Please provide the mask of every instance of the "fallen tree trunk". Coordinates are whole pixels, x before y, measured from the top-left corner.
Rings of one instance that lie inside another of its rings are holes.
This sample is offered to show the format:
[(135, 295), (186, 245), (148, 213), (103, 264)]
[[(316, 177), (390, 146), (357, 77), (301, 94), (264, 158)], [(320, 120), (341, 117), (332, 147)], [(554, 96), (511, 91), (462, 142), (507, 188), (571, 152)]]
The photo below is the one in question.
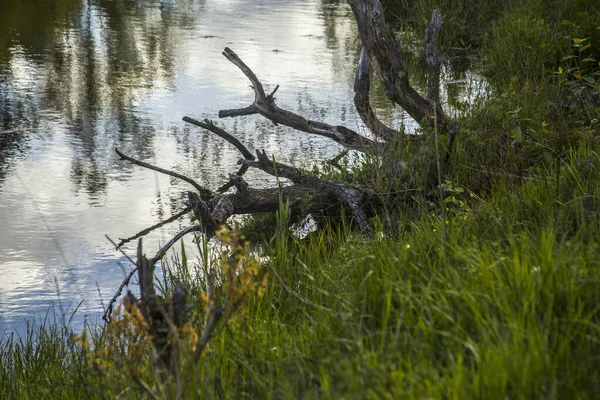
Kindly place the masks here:
[(250, 81), (255, 93), (255, 99), (253, 103), (247, 107), (239, 109), (231, 109), (219, 111), (219, 118), (233, 117), (256, 114), (260, 114), (270, 120), (275, 124), (280, 124), (288, 126), (297, 130), (326, 137), (348, 148), (358, 150), (365, 151), (374, 147), (375, 142), (346, 127), (338, 125), (334, 126), (321, 122), (310, 120), (287, 110), (282, 109), (275, 104), (275, 99), (274, 95), (280, 86), (278, 84), (269, 95), (266, 95), (263, 86), (254, 73), (231, 49), (226, 47), (222, 54), (243, 72)]
[[(310, 175), (294, 167), (277, 162), (264, 151), (253, 152), (235, 137), (206, 118), (202, 121), (185, 116), (184, 121), (204, 129), (227, 141), (241, 153), (239, 172), (229, 177), (229, 181), (214, 193), (189, 177), (135, 159), (115, 149), (122, 160), (186, 181), (196, 190), (187, 192), (188, 199), (181, 213), (191, 212), (198, 223), (182, 230), (160, 249), (152, 259), (144, 259), (126, 278), (109, 304), (103, 319), (109, 320), (113, 305), (123, 289), (142, 263), (146, 271), (141, 274), (146, 277), (172, 246), (186, 234), (199, 231), (211, 237), (233, 215), (280, 211), (282, 201), (288, 205), (292, 215), (326, 215), (341, 208), (347, 209), (353, 221), (362, 232), (370, 232), (369, 217), (378, 211), (377, 193), (370, 188), (338, 182)], [(378, 0), (348, 0), (358, 25), (362, 48), (354, 85), (355, 93), (354, 101), (359, 115), (371, 132), (373, 137), (366, 137), (347, 127), (311, 120), (277, 106), (274, 99), (279, 85), (268, 95), (254, 72), (229, 48), (224, 48), (223, 55), (244, 73), (251, 83), (255, 94), (254, 102), (245, 108), (218, 111), (221, 118), (260, 114), (274, 123), (288, 126), (299, 131), (329, 138), (348, 149), (366, 152), (377, 150), (401, 134), (382, 123), (371, 107), (369, 98), (371, 71), (380, 79), (388, 99), (400, 106), (423, 127), (444, 134), (449, 123), (439, 103), (439, 58), (435, 49), (435, 43), (441, 24), (441, 17), (436, 10), (427, 26), (425, 38), (425, 55), (428, 68), (428, 89), (426, 98), (422, 96), (409, 84), (409, 76), (399, 43), (385, 22), (381, 5)], [(256, 168), (274, 177), (288, 179), (291, 183), (274, 188), (258, 189), (250, 187), (242, 176), (250, 168)], [(394, 196), (411, 195), (430, 191), (431, 187), (395, 191)], [(119, 246), (143, 235), (164, 223), (160, 223), (129, 238), (121, 240)], [(451, 135), (449, 143), (453, 143), (455, 129), (450, 129)], [(447, 148), (445, 159), (448, 163), (451, 148)], [(429, 180), (425, 185), (436, 187)], [(438, 166), (438, 176), (442, 175)]]
[[(383, 8), (378, 0), (348, 0), (357, 22), (361, 42), (364, 50), (369, 57), (372, 65), (383, 87), (387, 97), (393, 102), (401, 107), (418, 123), (425, 126), (431, 126), (431, 117), (433, 117), (435, 107), (438, 120), (442, 126), (446, 119), (445, 115), (438, 101), (434, 103), (435, 99), (439, 98), (439, 86), (437, 93), (428, 93), (433, 99), (424, 98), (409, 84), (409, 74), (404, 60), (404, 56), (400, 45), (385, 21)], [(435, 41), (441, 25), (441, 17), (432, 19), (431, 26), (428, 30), (426, 43), (428, 47), (426, 53), (435, 53)], [(428, 57), (433, 63), (438, 63), (437, 57)], [(432, 69), (437, 67), (433, 64)]]

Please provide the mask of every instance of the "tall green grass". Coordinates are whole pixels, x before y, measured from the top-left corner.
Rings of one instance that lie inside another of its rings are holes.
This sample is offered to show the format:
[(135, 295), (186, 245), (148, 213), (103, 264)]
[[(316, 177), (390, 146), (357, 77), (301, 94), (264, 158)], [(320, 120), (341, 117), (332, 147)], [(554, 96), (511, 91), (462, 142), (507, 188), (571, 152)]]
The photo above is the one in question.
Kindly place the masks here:
[(51, 319), (49, 316), (38, 325), (33, 321), (27, 325), (26, 332), (22, 337), (15, 333), (1, 335), (0, 340), (0, 391), (2, 398), (11, 399), (43, 399), (92, 398), (98, 395), (98, 380), (87, 364), (83, 353), (77, 350), (70, 340), (71, 331), (69, 327), (61, 324), (57, 318)]
[[(3, 344), (0, 386), (6, 398), (86, 398), (98, 397), (217, 398), (498, 398), (593, 398), (599, 385), (600, 353), (600, 279), (598, 199), (598, 174), (583, 179), (580, 161), (590, 153), (574, 151), (569, 161), (571, 186), (557, 189), (552, 180), (530, 179), (518, 185), (500, 185), (484, 198), (465, 191), (466, 207), (449, 209), (446, 222), (437, 213), (397, 213), (396, 228), (368, 238), (355, 234), (346, 223), (314, 233), (305, 241), (281, 234), (268, 252), (269, 287), (264, 295), (253, 299), (244, 315), (218, 332), (198, 366), (183, 354), (182, 369), (184, 378), (160, 388), (156, 386), (153, 368), (141, 368), (140, 384), (130, 382), (125, 369), (127, 350), (106, 370), (97, 370), (86, 361), (86, 350), (65, 339), (65, 331), (47, 326), (26, 339), (13, 338)], [(100, 338), (91, 341), (100, 347)]]
[[(578, 64), (583, 59), (563, 58), (568, 52), (577, 51), (572, 41), (589, 33), (589, 58), (596, 57), (598, 38), (592, 14), (596, 6), (584, 1), (525, 2), (440, 3), (452, 8), (445, 23), (472, 23), (460, 34), (480, 38), (492, 88), (491, 97), (466, 107), (458, 122), (461, 128), (444, 180), (442, 201), (408, 191), (402, 198), (384, 197), (385, 208), (374, 218), (375, 234), (359, 235), (345, 218), (301, 240), (288, 232), (288, 210), (283, 198), (276, 218), (260, 218), (253, 233), (270, 283), (262, 296), (254, 296), (243, 312), (216, 331), (199, 363), (193, 363), (193, 349), (182, 331), (180, 374), (164, 383), (157, 378), (151, 353), (133, 329), (117, 339), (110, 329), (73, 340), (66, 329), (48, 325), (30, 329), (25, 337), (5, 337), (0, 346), (0, 392), (4, 398), (248, 398), (447, 399), (594, 398), (600, 385), (600, 240), (600, 142), (597, 68)], [(384, 191), (419, 188), (432, 154), (425, 139), (397, 143), (378, 159), (352, 171), (352, 180)], [(187, 256), (182, 245), (180, 257), (165, 265), (162, 293), (169, 293), (175, 280), (184, 281), (195, 302), (190, 314), (194, 319), (203, 316), (201, 296), (206, 287), (201, 268)], [(403, 7), (411, 6), (417, 21), (433, 3), (400, 1)], [(216, 264), (206, 241), (198, 241), (203, 264)], [(393, 176), (381, 172), (383, 165), (409, 165)]]

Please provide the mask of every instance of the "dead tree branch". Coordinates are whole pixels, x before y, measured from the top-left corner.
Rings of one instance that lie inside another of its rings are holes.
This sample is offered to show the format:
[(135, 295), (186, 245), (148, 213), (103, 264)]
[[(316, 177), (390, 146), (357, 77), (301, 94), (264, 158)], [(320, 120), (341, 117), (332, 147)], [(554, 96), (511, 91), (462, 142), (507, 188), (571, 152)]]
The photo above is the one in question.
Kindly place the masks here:
[[(198, 232), (203, 230), (202, 225), (195, 225), (186, 228), (173, 237), (168, 243), (161, 247), (154, 257), (148, 261), (154, 265), (163, 258), (168, 250), (180, 239), (187, 234), (193, 232)], [(127, 275), (121, 283), (115, 294), (110, 300), (102, 318), (105, 322), (110, 322), (114, 304), (121, 295), (124, 288), (129, 285), (132, 278), (138, 271), (138, 264)], [(141, 245), (141, 238), (138, 245)]]
[(200, 193), (202, 197), (212, 197), (213, 193), (209, 190), (203, 187), (192, 179), (188, 177), (172, 171), (161, 168), (139, 160), (137, 160), (124, 154), (115, 147), (115, 151), (119, 156), (120, 158), (128, 161), (134, 164), (180, 179), (192, 185)]
[(362, 120), (375, 136), (381, 139), (388, 141), (394, 138), (399, 133), (380, 122), (370, 104), (370, 60), (368, 52), (363, 45), (360, 57), (354, 84), (354, 88), (355, 94), (354, 99), (354, 103), (358, 113)]
[(204, 122), (201, 122), (195, 119), (185, 116), (182, 120), (210, 131), (215, 134), (224, 139), (235, 146), (242, 154), (246, 158), (250, 159), (254, 159), (254, 155), (236, 138), (227, 132), (220, 128), (215, 125), (212, 121), (208, 119), (204, 119)]
[[(183, 120), (206, 129), (233, 144), (245, 158), (238, 160), (243, 167), (252, 167), (260, 169), (270, 175), (289, 179), (295, 184), (294, 189), (284, 188), (282, 193), (288, 200), (292, 200), (292, 208), (306, 200), (308, 195), (318, 200), (320, 204), (331, 203), (334, 198), (340, 200), (347, 205), (352, 212), (356, 222), (362, 230), (367, 231), (368, 225), (367, 218), (361, 204), (365, 190), (344, 185), (309, 175), (294, 167), (275, 162), (268, 157), (264, 151), (257, 151), (255, 158), (239, 140), (207, 119), (202, 122), (185, 116)], [(211, 234), (232, 215), (243, 213), (244, 203), (253, 205), (253, 210), (249, 213), (263, 211), (276, 211), (279, 206), (279, 192), (270, 190), (257, 190), (249, 188), (247, 184), (239, 174), (230, 177), (228, 187), (235, 186), (237, 190), (235, 194), (224, 196), (213, 196), (206, 205), (198, 202), (196, 206), (192, 208), (197, 217)], [(255, 86), (256, 99), (264, 95), (264, 90), (253, 72), (248, 68), (246, 75)], [(190, 199), (196, 194), (188, 192)], [(277, 88), (268, 96), (272, 96), (276, 92)], [(238, 57), (239, 63), (245, 65)], [(264, 207), (276, 207), (270, 209)]]
[(144, 236), (153, 231), (163, 226), (176, 220), (192, 210), (189, 206), (186, 207), (178, 213), (165, 220), (158, 223), (137, 233), (133, 236), (124, 239), (120, 238), (120, 241), (116, 247), (117, 250), (127, 243)]
[(426, 64), (427, 66), (427, 74), (428, 92), (427, 96), (428, 100), (434, 104), (439, 104), (440, 78), (440, 65), (436, 45), (437, 37), (440, 31), (442, 22), (441, 15), (438, 10), (434, 10), (431, 20), (427, 24), (425, 34), (424, 47)]
[(194, 225), (185, 228), (179, 232), (164, 245), (160, 249), (150, 261), (155, 264), (163, 258), (171, 247), (178, 241), (182, 238), (189, 233), (196, 232), (202, 232), (205, 228), (201, 225)]
[(154, 286), (154, 272), (155, 264), (154, 259), (147, 259), (143, 253), (141, 238), (138, 243), (136, 268), (139, 282), (141, 298), (139, 302), (132, 293), (128, 292), (129, 306), (139, 307), (147, 326), (159, 364), (159, 375), (162, 380), (166, 379), (169, 374), (173, 375), (177, 373), (179, 368), (177, 345), (178, 331), (185, 325), (187, 308), (187, 293), (183, 285), (177, 284), (170, 300), (166, 302), (158, 298)]
[(372, 140), (362, 136), (350, 129), (339, 125), (335, 126), (320, 122), (306, 119), (298, 114), (279, 108), (275, 103), (275, 99), (274, 95), (279, 86), (276, 87), (271, 94), (266, 95), (262, 85), (252, 70), (229, 48), (225, 48), (223, 55), (243, 72), (250, 81), (255, 93), (255, 101), (249, 106), (244, 108), (223, 110), (219, 111), (219, 117), (221, 118), (255, 114), (260, 114), (274, 123), (288, 126), (297, 130), (326, 137), (348, 148), (361, 151), (364, 151), (374, 147), (376, 143)]
[[(386, 95), (390, 100), (399, 105), (417, 122), (422, 125), (431, 126), (431, 118), (433, 114), (433, 109), (431, 103), (417, 92), (410, 84), (408, 71), (405, 63), (405, 59), (399, 43), (385, 21), (383, 8), (378, 0), (347, 0), (352, 9), (356, 20), (362, 45), (368, 54), (372, 65), (385, 91)], [(445, 114), (438, 104), (436, 112), (439, 121), (445, 121)]]
[[(224, 193), (230, 189), (231, 187), (235, 186), (235, 182), (230, 177), (230, 181), (224, 184), (220, 187), (217, 190), (218, 193)], [(233, 175), (240, 177), (242, 177), (249, 168), (248, 166), (244, 165), (242, 165), (238, 171)]]
[[(210, 119), (204, 119), (204, 122), (185, 116), (182, 120), (205, 129), (224, 139), (236, 147), (245, 158), (248, 159), (253, 160), (254, 156), (251, 151), (236, 138), (232, 135), (217, 126)], [(231, 180), (217, 189), (217, 193), (224, 193), (235, 185)], [(244, 164), (235, 175), (242, 177), (249, 167)]]
[(363, 209), (363, 204), (364, 194), (371, 191), (334, 182), (306, 174), (294, 167), (272, 161), (267, 157), (266, 153), (257, 151), (258, 161), (244, 160), (239, 161), (252, 167), (258, 168), (271, 175), (290, 179), (294, 184), (307, 186), (312, 188), (311, 192), (317, 191), (328, 195), (332, 198), (339, 198), (349, 207), (360, 229), (365, 231), (369, 230), (367, 217)]
[[(368, 215), (373, 211), (371, 199), (376, 196), (372, 190), (346, 185), (309, 175), (294, 167), (275, 162), (263, 151), (256, 151), (257, 157), (236, 138), (207, 119), (202, 122), (185, 116), (183, 120), (207, 130), (226, 140), (238, 149), (243, 157), (238, 163), (242, 165), (237, 174), (231, 175), (229, 181), (219, 189), (219, 194), (215, 194), (188, 177), (132, 158), (115, 149), (121, 158), (135, 164), (182, 180), (191, 184), (198, 192), (188, 192), (188, 203), (184, 211), (191, 210), (201, 224), (188, 227), (180, 232), (164, 245), (152, 259), (142, 259), (152, 268), (179, 239), (191, 232), (202, 232), (210, 236), (232, 215), (265, 212), (274, 212), (280, 208), (281, 195), (289, 205), (292, 213), (323, 213), (333, 206), (343, 204), (350, 209), (357, 225), (364, 230), (369, 230)], [(362, 48), (355, 81), (355, 105), (364, 122), (378, 139), (389, 141), (399, 133), (383, 124), (376, 116), (369, 101), (371, 67), (381, 82), (388, 98), (400, 106), (420, 124), (437, 128), (446, 128), (446, 118), (439, 102), (439, 60), (435, 45), (441, 26), (441, 16), (436, 10), (427, 26), (425, 37), (425, 55), (428, 68), (428, 93), (426, 98), (422, 96), (411, 86), (401, 47), (385, 22), (383, 10), (379, 0), (348, 0), (358, 25)], [(365, 151), (378, 147), (379, 143), (343, 126), (336, 126), (307, 119), (295, 113), (279, 108), (274, 101), (279, 85), (267, 96), (262, 84), (253, 71), (230, 48), (224, 48), (223, 55), (241, 70), (251, 83), (255, 94), (254, 102), (246, 108), (222, 110), (218, 113), (220, 118), (257, 114), (262, 115), (276, 124), (282, 124), (300, 131), (327, 137), (349, 149)], [(270, 175), (291, 179), (292, 185), (279, 188), (257, 189), (249, 187), (242, 176), (249, 167), (257, 168)], [(103, 318), (108, 321), (114, 303), (139, 266), (126, 277), (109, 304)], [(210, 326), (218, 323), (220, 313), (216, 310), (213, 323), (207, 325), (210, 336)], [(452, 127), (449, 148), (451, 148), (456, 130)], [(223, 193), (232, 187), (236, 189), (234, 193)], [(449, 155), (445, 157), (447, 164)]]

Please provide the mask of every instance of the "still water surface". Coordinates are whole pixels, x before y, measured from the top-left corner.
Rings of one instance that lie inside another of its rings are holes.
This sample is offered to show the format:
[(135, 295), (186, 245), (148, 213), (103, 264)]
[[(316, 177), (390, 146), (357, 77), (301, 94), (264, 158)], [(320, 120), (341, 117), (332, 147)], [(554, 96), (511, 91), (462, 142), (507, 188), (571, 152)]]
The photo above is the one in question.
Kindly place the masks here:
[[(95, 319), (131, 267), (106, 239), (105, 234), (118, 241), (164, 219), (180, 209), (188, 185), (120, 161), (112, 149), (116, 147), (134, 157), (190, 176), (214, 190), (237, 170), (238, 151), (225, 142), (181, 121), (181, 117), (212, 118), (252, 149), (265, 149), (283, 162), (304, 165), (336, 156), (341, 148), (328, 140), (276, 126), (258, 116), (218, 121), (217, 110), (248, 106), (255, 97), (244, 75), (220, 54), (225, 46), (232, 48), (255, 72), (269, 91), (279, 83), (278, 104), (310, 118), (365, 131), (352, 105), (354, 71), (360, 49), (350, 8), (341, 0), (199, 0), (160, 1), (110, 0), (16, 1), (0, 0), (0, 277), (0, 335), (4, 330), (23, 333), (26, 319), (42, 319), (51, 307), (68, 315), (82, 301), (73, 324), (80, 328), (85, 316)], [(189, 220), (184, 218), (146, 237), (145, 252), (152, 254)], [(403, 122), (403, 114), (377, 95), (373, 100), (382, 120), (397, 127)], [(251, 170), (245, 177), (256, 187), (272, 184), (268, 177)], [(132, 246), (124, 250), (135, 254)]]

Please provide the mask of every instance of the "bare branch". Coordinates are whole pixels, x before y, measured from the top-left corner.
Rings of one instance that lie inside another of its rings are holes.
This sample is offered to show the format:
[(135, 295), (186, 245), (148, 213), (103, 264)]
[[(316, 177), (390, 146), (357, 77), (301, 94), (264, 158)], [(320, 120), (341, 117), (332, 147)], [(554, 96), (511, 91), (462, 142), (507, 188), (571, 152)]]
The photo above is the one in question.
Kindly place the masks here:
[[(219, 193), (224, 193), (236, 184), (234, 182), (230, 176), (230, 181), (218, 188), (217, 191)], [(233, 175), (240, 177), (241, 178), (249, 168), (247, 165), (242, 165), (236, 174)]]
[(242, 154), (246, 158), (250, 159), (254, 159), (254, 155), (236, 138), (224, 130), (216, 126), (212, 121), (208, 119), (204, 119), (204, 122), (201, 122), (192, 118), (185, 116), (187, 117), (183, 117), (183, 121), (187, 122), (192, 124), (203, 128), (215, 134), (224, 139), (236, 147)]
[[(148, 260), (153, 266), (156, 264), (177, 241), (187, 234), (193, 232), (202, 231), (202, 226), (196, 225), (184, 229), (176, 235), (166, 244), (161, 248), (153, 258)], [(137, 264), (136, 267), (132, 269), (121, 283), (115, 294), (110, 300), (102, 318), (104, 321), (109, 322), (111, 318), (110, 315), (113, 309), (113, 305), (121, 294), (124, 288), (129, 285), (131, 279), (138, 270)], [(141, 245), (141, 238), (138, 247), (138, 253)]]
[[(362, 44), (366, 50), (388, 98), (403, 108), (416, 121), (427, 126), (431, 126), (430, 116), (433, 116), (433, 111), (429, 102), (423, 97), (410, 85), (408, 72), (400, 45), (385, 21), (383, 8), (378, 0), (348, 0), (356, 19)], [(439, 120), (445, 120), (443, 111), (439, 105), (436, 111)]]
[[(230, 175), (230, 181), (236, 188), (239, 195), (249, 197), (250, 195), (250, 189), (247, 183), (243, 178), (241, 175), (237, 174), (233, 175), (234, 174)], [(246, 168), (248, 168), (247, 165)]]
[(274, 96), (278, 89), (279, 89), (279, 85), (276, 85), (275, 89), (271, 92), (271, 94), (267, 96), (268, 99), (273, 100), (274, 100)]
[(194, 225), (186, 228), (179, 232), (164, 245), (161, 247), (154, 257), (150, 259), (150, 262), (154, 264), (163, 258), (169, 249), (179, 240), (189, 233), (196, 232), (200, 232), (204, 231), (204, 227), (200, 225)]
[(272, 161), (267, 156), (265, 152), (257, 151), (258, 161), (240, 160), (239, 162), (243, 163), (252, 167), (258, 168), (269, 174), (287, 178), (298, 185), (305, 185), (311, 187), (313, 193), (323, 193), (330, 196), (330, 198), (341, 198), (350, 209), (359, 227), (364, 230), (368, 230), (368, 220), (362, 208), (362, 196), (366, 190), (334, 182), (306, 174), (298, 169), (294, 167)]
[(268, 96), (265, 93), (262, 85), (256, 76), (248, 66), (229, 48), (225, 48), (223, 53), (225, 57), (240, 69), (249, 79), (255, 92), (255, 99), (252, 105), (243, 109), (231, 110), (223, 110), (219, 112), (219, 118), (230, 117), (259, 113), (276, 124), (282, 124), (293, 128), (297, 130), (326, 137), (348, 148), (363, 151), (375, 146), (376, 142), (360, 135), (356, 132), (343, 126), (336, 126), (312, 120), (308, 120), (301, 116), (292, 112), (279, 108), (274, 101), (274, 94), (277, 88)]
[(257, 114), (258, 110), (252, 105), (247, 107), (238, 109), (232, 109), (220, 110), (219, 112), (219, 116), (220, 118), (231, 117), (243, 116)]
[(348, 186), (340, 184), (334, 184), (329, 187), (329, 190), (341, 197), (352, 212), (355, 220), (361, 230), (365, 232), (370, 231), (368, 220), (362, 206), (362, 197), (357, 190)]
[[(122, 282), (115, 294), (109, 302), (107, 307), (102, 317), (103, 320), (108, 323), (111, 319), (111, 315), (113, 311), (113, 306), (117, 299), (121, 294), (124, 287), (128, 285), (131, 278), (137, 269), (138, 268), (134, 268), (126, 277)], [(115, 242), (107, 235), (104, 236), (133, 264), (136, 263), (121, 249), (119, 249)]]
[(110, 322), (111, 318), (111, 314), (113, 310), (113, 306), (116, 301), (121, 294), (124, 288), (129, 285), (130, 281), (133, 276), (137, 271), (137, 265), (136, 267), (129, 272), (129, 273), (121, 283), (114, 296), (110, 300), (102, 318), (106, 322)]
[(192, 179), (178, 173), (155, 166), (151, 164), (135, 159), (124, 154), (115, 148), (116, 153), (118, 154), (120, 158), (128, 161), (134, 164), (180, 179), (192, 185), (200, 194), (204, 198), (212, 197), (213, 193), (208, 189), (204, 188)]
[(425, 35), (424, 47), (426, 64), (427, 64), (428, 100), (435, 104), (439, 103), (440, 69), (440, 65), (436, 48), (436, 40), (441, 28), (442, 18), (438, 10), (437, 9), (433, 11), (431, 19), (427, 24)]
[(240, 69), (246, 76), (250, 81), (255, 92), (255, 103), (265, 99), (266, 97), (262, 84), (252, 70), (241, 60), (237, 54), (230, 49), (231, 48), (226, 47), (222, 53), (226, 58)]
[(117, 250), (125, 244), (146, 235), (154, 230), (159, 228), (167, 224), (176, 220), (190, 211), (191, 211), (191, 207), (186, 207), (178, 213), (172, 216), (168, 219), (160, 222), (154, 225), (135, 234), (134, 236), (120, 240), (119, 244), (116, 247)]
[(242, 160), (238, 161), (253, 167), (258, 168), (271, 175), (290, 179), (293, 183), (304, 183), (322, 181), (319, 178), (309, 175), (294, 167), (275, 162), (269, 158), (264, 150), (261, 152), (257, 150), (257, 155), (258, 161), (254, 162), (247, 160)]
[(365, 124), (376, 137), (386, 140), (390, 140), (396, 136), (397, 132), (384, 124), (378, 119), (370, 104), (369, 94), (370, 86), (370, 61), (368, 52), (363, 45), (360, 57), (354, 87), (355, 94), (354, 99), (354, 103), (358, 113)]
[(141, 301), (137, 301), (131, 292), (127, 293), (131, 302), (130, 306), (139, 307), (146, 322), (155, 352), (161, 363), (158, 368), (159, 378), (164, 381), (171, 375), (177, 375), (180, 367), (179, 356), (176, 346), (179, 339), (179, 331), (185, 323), (187, 310), (187, 291), (181, 283), (176, 284), (170, 300), (166, 301), (157, 297), (154, 282), (154, 274), (155, 262), (146, 258), (142, 249), (142, 240), (140, 239), (138, 244), (137, 261), (138, 278), (140, 286)]

